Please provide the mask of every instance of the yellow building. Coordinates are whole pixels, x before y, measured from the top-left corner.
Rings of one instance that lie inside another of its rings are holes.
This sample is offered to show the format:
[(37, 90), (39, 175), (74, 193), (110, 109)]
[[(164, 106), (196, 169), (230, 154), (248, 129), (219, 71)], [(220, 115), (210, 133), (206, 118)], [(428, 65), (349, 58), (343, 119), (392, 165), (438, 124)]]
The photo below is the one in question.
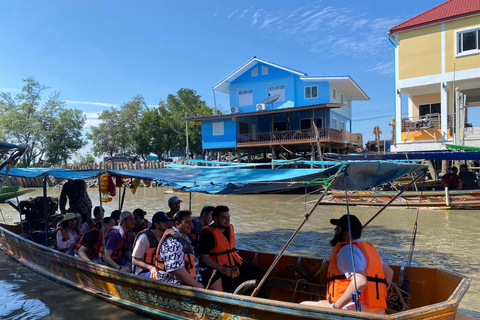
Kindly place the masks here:
[(402, 152), (409, 151), (436, 151), (446, 149), (444, 143), (462, 144), (472, 146), (480, 146), (480, 127), (474, 127), (469, 123), (468, 108), (480, 107), (480, 0), (449, 0), (390, 29), (389, 34), (395, 47), (395, 76), (396, 98), (395, 129), (395, 146), (392, 151)]

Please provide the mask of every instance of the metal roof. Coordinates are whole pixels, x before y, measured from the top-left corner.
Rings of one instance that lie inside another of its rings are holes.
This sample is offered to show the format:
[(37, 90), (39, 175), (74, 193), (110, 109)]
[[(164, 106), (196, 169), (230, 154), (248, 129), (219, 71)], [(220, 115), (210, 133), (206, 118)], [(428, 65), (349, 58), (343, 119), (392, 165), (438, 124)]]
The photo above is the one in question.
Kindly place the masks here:
[(480, 14), (480, 0), (448, 0), (420, 14), (397, 25), (389, 30), (390, 34), (411, 29), (433, 24), (444, 22), (444, 21), (456, 19), (468, 16)]
[(247, 112), (232, 113), (220, 115), (212, 116), (205, 116), (189, 118), (185, 119), (188, 121), (196, 121), (208, 119), (222, 118), (226, 118), (234, 116), (235, 117), (240, 117), (254, 115), (262, 115), (278, 113), (282, 113), (286, 111), (290, 111), (294, 110), (297, 111), (315, 109), (335, 108), (339, 108), (344, 106), (344, 104), (338, 103), (323, 103), (319, 104), (310, 105), (302, 106), (297, 106), (293, 107), (270, 110), (255, 111)]

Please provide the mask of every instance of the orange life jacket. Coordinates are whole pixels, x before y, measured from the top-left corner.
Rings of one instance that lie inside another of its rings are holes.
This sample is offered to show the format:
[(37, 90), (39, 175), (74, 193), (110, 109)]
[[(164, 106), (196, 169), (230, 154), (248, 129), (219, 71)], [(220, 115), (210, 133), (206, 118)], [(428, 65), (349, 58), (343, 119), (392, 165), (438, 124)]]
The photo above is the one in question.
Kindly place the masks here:
[(240, 256), (236, 251), (235, 246), (235, 235), (233, 226), (230, 223), (229, 228), (229, 239), (227, 239), (223, 233), (219, 229), (215, 227), (206, 226), (202, 228), (202, 232), (205, 230), (211, 232), (214, 237), (215, 241), (215, 247), (211, 250), (209, 255), (211, 259), (221, 266), (227, 266), (232, 267), (236, 265), (242, 265), (243, 260)]
[[(65, 242), (69, 240), (69, 235), (66, 229), (62, 227), (59, 227), (57, 231), (57, 234), (59, 230), (60, 231), (62, 232), (62, 240)], [(62, 252), (67, 253), (68, 249), (59, 249), (57, 243), (57, 238), (55, 235), (54, 245), (54, 249)], [(80, 236), (81, 234), (81, 232), (79, 228), (77, 228), (77, 232)], [(56, 233), (55, 234), (56, 236)]]
[[(373, 245), (365, 242), (356, 241), (351, 244), (358, 246), (364, 255), (368, 265), (364, 271), (367, 279), (367, 284), (360, 296), (360, 300), (365, 302), (366, 305), (370, 308), (379, 308), (386, 309), (387, 283), (383, 270), (382, 263), (377, 251)], [(337, 267), (337, 257), (338, 253), (343, 246), (349, 244), (348, 242), (342, 242), (335, 245), (330, 257), (328, 269), (327, 286), (327, 299), (332, 303), (336, 302), (343, 294), (351, 281), (347, 279), (344, 274), (340, 274)]]
[(101, 231), (98, 227), (94, 227), (86, 232), (82, 237), (75, 247), (75, 252), (78, 256), (78, 252), (82, 245), (83, 246), (85, 240), (84, 239), (86, 235), (92, 232), (98, 232), (98, 236), (97, 240), (93, 246), (89, 248), (86, 252), (87, 257), (91, 260), (92, 260), (98, 256), (99, 256), (99, 253), (102, 246), (103, 239), (103, 235)]
[[(133, 245), (134, 248), (135, 246), (138, 238), (141, 234), (145, 234), (147, 237), (150, 244), (150, 246), (145, 252), (142, 257), (137, 259), (139, 260), (146, 263), (147, 264), (156, 266), (156, 253), (159, 242), (157, 238), (152, 230), (146, 230), (139, 232), (136, 236)], [(146, 271), (150, 271), (148, 270), (143, 270)]]
[(131, 230), (136, 234), (137, 234), (144, 230), (148, 228), (148, 220), (146, 219), (144, 219), (143, 223), (140, 228), (135, 228)]
[[(160, 240), (157, 248), (156, 261), (156, 267), (160, 270), (165, 271), (164, 261), (160, 258), (160, 249), (165, 240), (169, 237), (174, 237), (178, 242), (182, 244), (184, 255), (184, 259), (185, 263), (184, 264), (185, 268), (194, 279), (196, 276), (196, 271), (194, 254), (193, 249), (189, 242), (179, 233), (177, 233), (171, 229), (167, 229), (164, 233), (161, 240)], [(174, 275), (175, 280), (179, 278)]]
[[(124, 233), (115, 250), (113, 250), (111, 256), (112, 260), (117, 260), (121, 258), (126, 250), (127, 250), (131, 237), (131, 232), (129, 231)], [(105, 238), (106, 238), (108, 234), (114, 230), (116, 231), (114, 232), (119, 232), (116, 228), (118, 227), (113, 227), (105, 233)], [(103, 258), (104, 256), (104, 248), (102, 244), (99, 254), (99, 257)], [(119, 229), (122, 226), (118, 226)]]

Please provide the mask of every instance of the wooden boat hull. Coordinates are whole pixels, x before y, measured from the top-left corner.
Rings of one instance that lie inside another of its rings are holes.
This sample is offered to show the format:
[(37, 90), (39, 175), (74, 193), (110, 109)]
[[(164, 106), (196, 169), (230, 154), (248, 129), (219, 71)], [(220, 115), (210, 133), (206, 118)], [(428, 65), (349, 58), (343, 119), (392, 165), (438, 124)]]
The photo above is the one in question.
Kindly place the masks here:
[[(444, 191), (424, 191), (423, 193), (419, 191), (409, 191), (405, 192), (389, 206), (412, 207), (439, 208), (444, 209), (476, 209), (480, 208), (480, 190), (455, 190), (449, 192), (449, 200), (447, 204), (446, 195)], [(376, 206), (383, 206), (391, 200), (398, 193), (388, 191), (384, 192), (378, 191), (357, 191), (353, 192), (348, 192), (348, 205)], [(321, 201), (322, 204), (337, 205), (346, 205), (346, 201), (345, 192), (334, 190), (330, 196)]]
[[(470, 279), (437, 269), (419, 268), (411, 268), (409, 274), (411, 282), (412, 305), (414, 309), (387, 316), (325, 308), (301, 306), (297, 302), (310, 298), (318, 300), (321, 293), (312, 291), (312, 288), (320, 288), (325, 286), (320, 284), (304, 284), (295, 280), (293, 271), (285, 266), (293, 263), (313, 273), (318, 270), (323, 260), (288, 256), (282, 258), (269, 279), (269, 287), (265, 288), (271, 299), (263, 299), (168, 284), (120, 272), (116, 270), (81, 260), (42, 246), (0, 227), (0, 248), (13, 258), (40, 274), (112, 303), (155, 318), (178, 319), (298, 319), (343, 319), (347, 317), (353, 319), (454, 319), (458, 305), (469, 285)], [(276, 255), (244, 251), (240, 254), (248, 260), (256, 262), (262, 269), (267, 269)], [(393, 267), (397, 278), (400, 271), (400, 267)], [(287, 284), (295, 287), (295, 292)]]

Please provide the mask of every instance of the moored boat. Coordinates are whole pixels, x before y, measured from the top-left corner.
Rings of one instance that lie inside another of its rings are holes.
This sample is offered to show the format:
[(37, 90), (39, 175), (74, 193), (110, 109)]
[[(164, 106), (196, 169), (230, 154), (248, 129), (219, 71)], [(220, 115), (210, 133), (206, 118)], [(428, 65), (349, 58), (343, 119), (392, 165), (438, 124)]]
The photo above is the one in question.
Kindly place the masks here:
[[(409, 207), (435, 208), (442, 209), (476, 209), (480, 208), (480, 190), (455, 190), (447, 192), (441, 191), (406, 191), (399, 197), (390, 204), (390, 206)], [(394, 191), (358, 191), (348, 192), (337, 190), (333, 190), (330, 196), (324, 199), (321, 204), (336, 205), (346, 205), (348, 200), (348, 205), (377, 206), (383, 206), (390, 201), (398, 193)]]

